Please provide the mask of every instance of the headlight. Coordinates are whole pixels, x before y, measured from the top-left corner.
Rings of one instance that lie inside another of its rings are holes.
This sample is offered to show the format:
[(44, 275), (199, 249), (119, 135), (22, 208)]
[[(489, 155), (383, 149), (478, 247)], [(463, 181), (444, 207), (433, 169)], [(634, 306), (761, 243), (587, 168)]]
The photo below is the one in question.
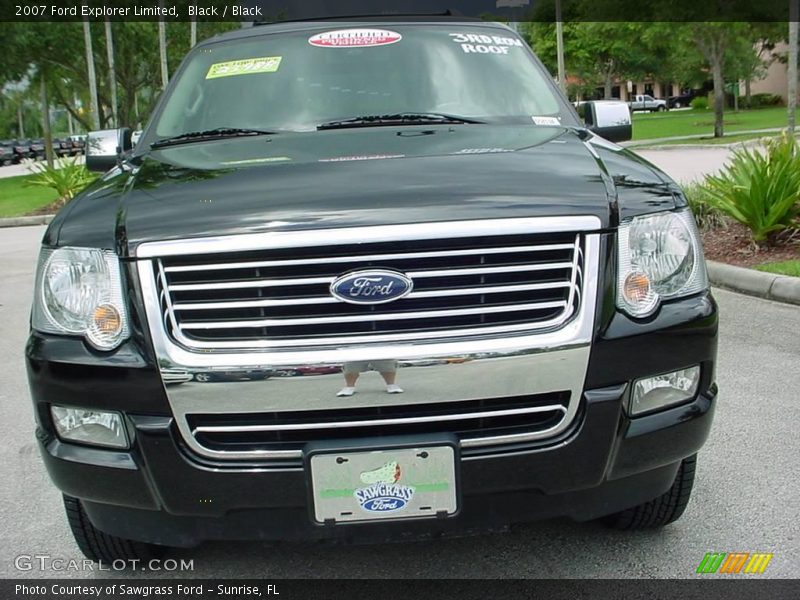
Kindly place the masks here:
[(53, 250), (44, 248), (40, 255), (32, 314), (32, 325), (35, 330), (46, 333), (83, 335), (91, 345), (101, 350), (112, 350), (128, 337), (129, 331), (122, 290), (118, 257), (113, 252), (96, 249), (66, 247)]
[(618, 239), (618, 283), (617, 306), (634, 317), (642, 317), (653, 313), (661, 300), (693, 294), (706, 289), (708, 285), (705, 264), (697, 230), (692, 213), (688, 209), (674, 212), (665, 212), (637, 217), (620, 225)]

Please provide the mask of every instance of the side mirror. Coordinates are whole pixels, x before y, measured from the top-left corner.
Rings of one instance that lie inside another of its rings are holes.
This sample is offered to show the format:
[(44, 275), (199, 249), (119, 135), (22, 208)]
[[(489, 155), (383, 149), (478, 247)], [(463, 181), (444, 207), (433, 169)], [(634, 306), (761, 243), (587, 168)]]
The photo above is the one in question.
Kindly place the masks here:
[(627, 103), (619, 101), (596, 101), (586, 103), (584, 117), (587, 128), (594, 133), (612, 142), (626, 141), (632, 139), (632, 123), (630, 109)]
[(107, 171), (116, 165), (124, 153), (132, 149), (130, 128), (118, 128), (88, 132), (86, 139), (86, 168), (91, 171), (103, 172)]

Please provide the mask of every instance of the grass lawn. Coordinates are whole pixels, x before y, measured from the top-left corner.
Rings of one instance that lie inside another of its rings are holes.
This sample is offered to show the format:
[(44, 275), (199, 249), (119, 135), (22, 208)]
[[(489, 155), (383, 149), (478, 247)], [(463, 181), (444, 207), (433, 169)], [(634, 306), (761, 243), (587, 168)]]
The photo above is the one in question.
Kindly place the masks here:
[(58, 195), (54, 189), (37, 186), (27, 186), (23, 184), (35, 175), (23, 175), (14, 177), (0, 178), (0, 218), (22, 216), (55, 201)]
[(794, 260), (789, 260), (780, 262), (770, 263), (755, 266), (754, 268), (758, 270), (776, 274), (798, 277), (800, 277), (800, 259), (796, 259)]
[[(706, 134), (713, 137), (714, 115), (712, 110), (683, 110), (658, 113), (633, 113), (633, 140), (640, 140), (687, 135)], [(760, 109), (741, 110), (737, 113), (727, 108), (724, 115), (724, 133), (781, 127), (786, 127), (787, 112), (785, 107), (772, 107)], [(730, 138), (722, 138), (729, 142), (734, 140)]]

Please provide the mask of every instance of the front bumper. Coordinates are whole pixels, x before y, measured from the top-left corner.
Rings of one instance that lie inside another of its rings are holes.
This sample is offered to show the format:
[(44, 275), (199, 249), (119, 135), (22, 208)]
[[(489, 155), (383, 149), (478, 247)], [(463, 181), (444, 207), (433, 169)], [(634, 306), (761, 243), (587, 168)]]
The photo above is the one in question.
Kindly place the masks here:
[(206, 540), (357, 538), (363, 540), (399, 539), (408, 536), (444, 534), (488, 528), (558, 516), (587, 521), (649, 500), (669, 489), (681, 458), (696, 453), (707, 437), (714, 409), (714, 389), (687, 405), (630, 422), (620, 415), (620, 397), (623, 387), (588, 392), (581, 427), (570, 440), (528, 452), (461, 461), (460, 472), (462, 494), (458, 516), (446, 519), (328, 526), (315, 525), (310, 518), (306, 475), (301, 469), (279, 470), (217, 470), (195, 465), (178, 447), (168, 418), (134, 418), (139, 450), (120, 461), (116, 453), (71, 447), (56, 440), (42, 440), (44, 461), (54, 482), (66, 494), (82, 498), (92, 523), (102, 530), (123, 537), (171, 546), (192, 546)]
[[(716, 355), (717, 308), (709, 293), (664, 305), (648, 322), (634, 322), (613, 310), (599, 315), (574, 419), (557, 436), (499, 448), (490, 453), (462, 457), (459, 467), (461, 487), (460, 511), (455, 518), (341, 526), (314, 526), (309, 516), (307, 478), (301, 466), (223, 464), (200, 456), (187, 447), (177, 427), (159, 375), (145, 348), (130, 342), (116, 353), (113, 361), (86, 348), (81, 342), (33, 334), (27, 349), (29, 376), (39, 425), (38, 435), (46, 467), (57, 487), (66, 494), (83, 499), (91, 521), (100, 529), (124, 537), (175, 546), (190, 546), (207, 539), (280, 539), (350, 537), (381, 539), (482, 528), (557, 516), (586, 520), (621, 510), (658, 496), (670, 487), (680, 460), (697, 452), (708, 435), (715, 404), (714, 363)], [(126, 414), (135, 442), (130, 452), (107, 451), (63, 443), (55, 438), (48, 415), (49, 403), (108, 409), (112, 398), (114, 408)], [(635, 419), (628, 418), (623, 407), (632, 379), (684, 367), (700, 363), (702, 374), (698, 396), (690, 403)]]

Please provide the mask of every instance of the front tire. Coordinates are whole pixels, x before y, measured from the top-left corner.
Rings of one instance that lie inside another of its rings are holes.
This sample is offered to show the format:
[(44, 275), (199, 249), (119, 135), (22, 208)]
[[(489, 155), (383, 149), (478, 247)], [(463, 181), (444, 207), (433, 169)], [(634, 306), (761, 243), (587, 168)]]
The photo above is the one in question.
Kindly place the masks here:
[(89, 559), (95, 562), (103, 562), (110, 564), (121, 560), (127, 562), (133, 560), (145, 562), (163, 555), (165, 548), (161, 546), (125, 539), (107, 534), (95, 528), (91, 523), (80, 501), (76, 498), (64, 495), (63, 499), (69, 525), (76, 543), (84, 555)]
[(662, 105), (657, 108), (658, 112), (662, 112), (666, 111), (666, 107)]
[(687, 507), (692, 491), (696, 469), (697, 455), (693, 455), (682, 461), (671, 488), (660, 496), (650, 501), (609, 516), (604, 519), (605, 523), (610, 527), (621, 530), (634, 530), (656, 528), (662, 527), (679, 519)]

